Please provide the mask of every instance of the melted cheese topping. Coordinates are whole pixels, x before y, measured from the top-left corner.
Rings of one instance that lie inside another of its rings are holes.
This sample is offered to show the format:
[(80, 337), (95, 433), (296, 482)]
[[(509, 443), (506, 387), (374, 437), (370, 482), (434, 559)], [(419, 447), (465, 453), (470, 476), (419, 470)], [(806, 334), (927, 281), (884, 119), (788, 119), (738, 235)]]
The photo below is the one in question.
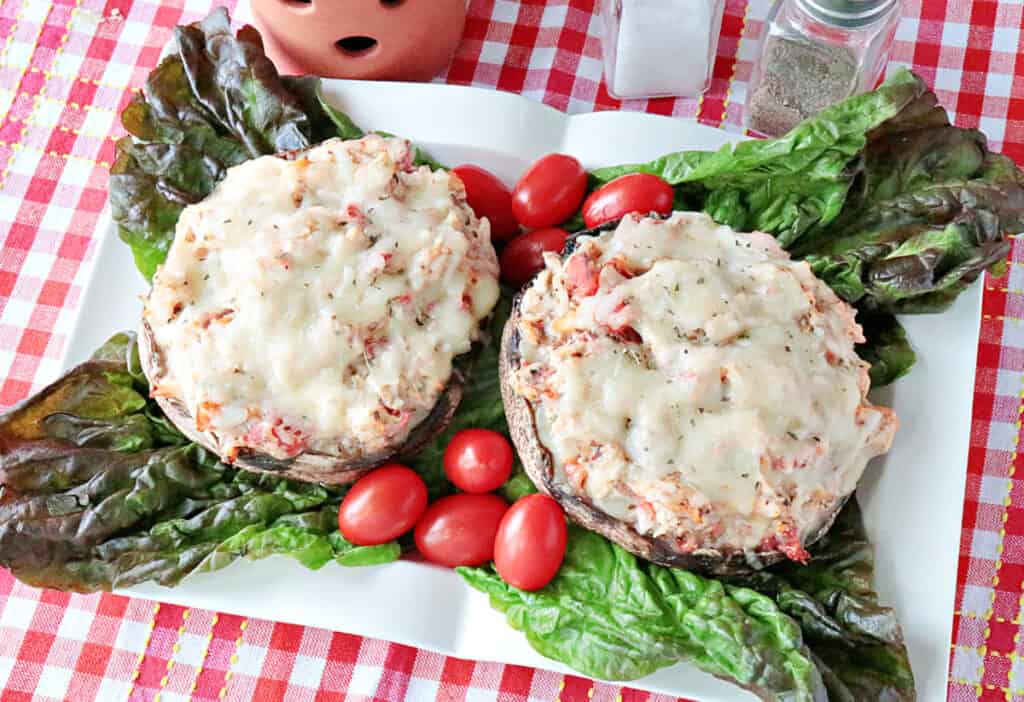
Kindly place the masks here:
[(867, 402), (868, 365), (855, 354), (854, 343), (863, 340), (852, 309), (813, 275), (807, 263), (791, 261), (770, 235), (737, 233), (698, 213), (676, 213), (668, 220), (626, 218), (614, 232), (582, 240), (565, 262), (553, 253), (521, 301), (520, 360), (513, 388), (533, 405), (540, 440), (553, 456), (557, 481), (641, 533), (675, 539), (681, 552), (720, 547), (784, 552), (792, 558), (804, 559), (802, 544), (853, 489), (871, 457), (887, 451), (898, 423), (891, 411)]
[(366, 457), (395, 446), (430, 412), (451, 377), (454, 357), (467, 352), (498, 298), (498, 267), (486, 220), (478, 221), (466, 203), (462, 182), (445, 172), (413, 167), (407, 141), (370, 136), (354, 141), (330, 140), (292, 161), (268, 155), (236, 166), (206, 200), (183, 210), (167, 260), (156, 275), (143, 313), (163, 358), (164, 376), (156, 379), (155, 393), (182, 399), (200, 429), (214, 432), (227, 453), (244, 445), (282, 458), (308, 449), (348, 458)]

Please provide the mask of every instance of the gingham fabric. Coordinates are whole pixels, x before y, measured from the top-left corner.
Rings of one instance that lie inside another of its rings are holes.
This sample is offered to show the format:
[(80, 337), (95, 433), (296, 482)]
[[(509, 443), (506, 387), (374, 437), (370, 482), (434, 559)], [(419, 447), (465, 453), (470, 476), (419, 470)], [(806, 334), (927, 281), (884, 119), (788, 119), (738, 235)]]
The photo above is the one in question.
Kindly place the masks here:
[[(108, 595), (78, 596), (26, 587), (0, 571), (0, 700), (245, 700), (508, 700), (666, 700), (659, 696), (584, 679), (514, 666), (460, 660), (373, 639)], [(215, 4), (207, 0), (160, 2), (153, 0), (1, 0), (0, 13), (0, 408), (13, 404), (58, 375), (60, 357), (92, 264), (119, 111), (153, 66), (174, 25), (201, 17)], [(1021, 636), (1021, 602), (1024, 597), (1024, 480), (1016, 478), (1024, 392), (1024, 249), (1015, 243), (1008, 277), (986, 280), (952, 649), (949, 699), (1024, 702), (1024, 646)], [(728, 0), (711, 90), (700, 100), (615, 101), (601, 83), (600, 28), (593, 0), (472, 0), (463, 45), (442, 80), (514, 91), (565, 110), (630, 109), (695, 118), (708, 124), (739, 130), (747, 82), (770, 0)], [(891, 64), (910, 66), (931, 83), (958, 125), (983, 129), (997, 148), (1024, 163), (1024, 50), (1021, 0), (905, 0)]]

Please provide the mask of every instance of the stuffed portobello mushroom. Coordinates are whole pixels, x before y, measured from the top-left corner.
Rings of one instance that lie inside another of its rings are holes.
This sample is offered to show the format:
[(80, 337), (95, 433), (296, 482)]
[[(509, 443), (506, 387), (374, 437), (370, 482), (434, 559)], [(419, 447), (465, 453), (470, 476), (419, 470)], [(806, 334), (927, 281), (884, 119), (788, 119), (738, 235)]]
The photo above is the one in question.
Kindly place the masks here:
[(467, 204), (461, 181), (448, 173), (414, 166), (410, 145), (403, 140), (372, 135), (355, 141), (330, 140), (301, 153), (261, 157), (234, 167), (209, 197), (182, 212), (166, 261), (157, 272), (145, 303), (140, 337), (142, 362), (155, 398), (176, 426), (193, 440), (216, 452), (225, 462), (301, 480), (343, 484), (394, 457), (410, 453), (445, 427), (461, 397), (460, 356), (470, 351), (499, 296), (498, 267), (486, 220), (478, 220)]
[(533, 482), (561, 503), (570, 518), (655, 563), (719, 574), (743, 572), (786, 559), (806, 561), (806, 547), (827, 531), (872, 457), (888, 451), (899, 422), (892, 411), (868, 402), (868, 365), (857, 356), (853, 345), (863, 339), (852, 309), (813, 275), (807, 263), (792, 261), (769, 234), (735, 232), (702, 214), (677, 212), (667, 219), (627, 216), (614, 229), (571, 240), (564, 255), (546, 254), (546, 266), (519, 295), (503, 335), (500, 367), (503, 397), (514, 443)]

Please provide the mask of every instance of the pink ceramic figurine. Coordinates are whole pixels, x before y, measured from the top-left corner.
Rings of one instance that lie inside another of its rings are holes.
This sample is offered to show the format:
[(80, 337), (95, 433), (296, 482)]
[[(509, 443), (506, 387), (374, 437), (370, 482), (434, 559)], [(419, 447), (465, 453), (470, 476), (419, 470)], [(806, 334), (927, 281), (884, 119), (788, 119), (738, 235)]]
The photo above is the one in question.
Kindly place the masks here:
[(465, 0), (251, 0), (255, 23), (263, 35), (266, 51), (282, 74), (312, 74), (328, 77), (416, 81), (428, 81), (448, 64), (462, 36), (466, 13)]

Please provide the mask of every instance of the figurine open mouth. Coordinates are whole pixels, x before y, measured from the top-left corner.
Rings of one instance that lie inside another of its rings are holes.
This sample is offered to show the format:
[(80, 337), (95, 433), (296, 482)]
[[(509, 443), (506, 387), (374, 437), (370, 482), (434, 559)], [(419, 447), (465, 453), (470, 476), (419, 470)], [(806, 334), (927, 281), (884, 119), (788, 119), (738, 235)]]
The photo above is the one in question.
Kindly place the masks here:
[(361, 0), (357, 2), (342, 2), (338, 0), (250, 0), (254, 19), (261, 31), (268, 56), (283, 74), (310, 74), (331, 78), (430, 81), (449, 64), (463, 36), (467, 0), (430, 0), (426, 2), (412, 2), (408, 0)]
[(347, 36), (335, 42), (336, 47), (345, 54), (351, 57), (359, 57), (368, 55), (378, 47), (378, 41), (372, 37), (364, 36)]

